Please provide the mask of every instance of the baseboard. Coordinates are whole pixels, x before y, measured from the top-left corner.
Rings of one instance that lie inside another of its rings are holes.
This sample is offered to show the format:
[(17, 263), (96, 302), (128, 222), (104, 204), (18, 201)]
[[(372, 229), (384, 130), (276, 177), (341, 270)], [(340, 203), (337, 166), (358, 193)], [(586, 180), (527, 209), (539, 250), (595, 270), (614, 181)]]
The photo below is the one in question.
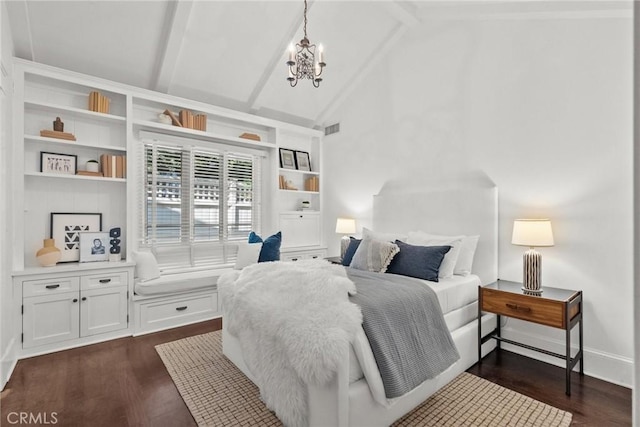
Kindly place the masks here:
[(4, 388), (9, 380), (17, 363), (17, 356), (14, 347), (16, 341), (15, 338), (12, 338), (8, 345), (6, 350), (0, 359), (0, 390), (4, 390)]
[[(629, 388), (633, 388), (632, 380), (634, 371), (632, 359), (584, 347), (584, 370), (585, 374), (605, 381)], [(523, 332), (507, 326), (502, 329), (502, 335), (506, 338), (561, 354), (565, 354), (565, 345), (564, 341), (555, 340), (544, 336)], [(524, 348), (503, 343), (501, 347), (506, 350), (561, 367), (565, 367), (564, 360), (533, 351)], [(572, 356), (578, 351), (577, 343), (572, 343)], [(578, 364), (574, 370), (580, 369)]]

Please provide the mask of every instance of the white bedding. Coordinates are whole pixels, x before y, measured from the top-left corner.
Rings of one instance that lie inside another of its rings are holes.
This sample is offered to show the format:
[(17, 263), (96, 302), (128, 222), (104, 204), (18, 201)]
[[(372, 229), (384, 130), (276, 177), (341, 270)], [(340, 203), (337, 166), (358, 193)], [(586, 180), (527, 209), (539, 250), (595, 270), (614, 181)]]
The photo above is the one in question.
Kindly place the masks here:
[[(454, 276), (450, 278), (443, 278), (438, 282), (433, 282), (416, 279), (433, 289), (436, 293), (449, 331), (453, 331), (477, 317), (477, 289), (481, 282), (478, 276), (473, 275), (465, 276)], [(350, 362), (349, 371), (349, 378), (350, 384), (365, 377), (374, 398), (379, 404), (387, 406), (393, 404), (394, 399), (387, 399), (385, 393), (381, 377), (367, 338), (361, 326), (350, 348), (349, 355)]]

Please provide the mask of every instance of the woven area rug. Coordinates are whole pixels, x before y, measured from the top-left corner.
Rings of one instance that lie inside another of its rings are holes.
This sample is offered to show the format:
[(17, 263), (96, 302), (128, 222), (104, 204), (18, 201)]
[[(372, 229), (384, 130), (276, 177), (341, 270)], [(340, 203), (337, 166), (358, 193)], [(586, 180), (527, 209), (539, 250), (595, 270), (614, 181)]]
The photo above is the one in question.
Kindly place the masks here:
[[(156, 346), (157, 350), (188, 408), (199, 426), (282, 426), (281, 421), (260, 401), (258, 388), (222, 354), (221, 332), (217, 331)], [(396, 422), (393, 426), (550, 426), (567, 426), (571, 424), (572, 414), (561, 410), (467, 373), (462, 373), (453, 381), (423, 403), (412, 412)]]

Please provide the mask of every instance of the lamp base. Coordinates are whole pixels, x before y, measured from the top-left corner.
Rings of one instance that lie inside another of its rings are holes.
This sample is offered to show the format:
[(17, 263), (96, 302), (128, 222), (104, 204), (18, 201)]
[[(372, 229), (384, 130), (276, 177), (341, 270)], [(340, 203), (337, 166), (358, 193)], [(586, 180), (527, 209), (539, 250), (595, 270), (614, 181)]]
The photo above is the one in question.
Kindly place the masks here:
[(524, 295), (537, 296), (541, 296), (543, 292), (543, 290), (541, 289), (537, 290), (533, 290), (527, 289), (524, 287), (520, 288), (522, 289)]
[(523, 254), (523, 290), (530, 292), (541, 292), (541, 254), (533, 248), (531, 248)]

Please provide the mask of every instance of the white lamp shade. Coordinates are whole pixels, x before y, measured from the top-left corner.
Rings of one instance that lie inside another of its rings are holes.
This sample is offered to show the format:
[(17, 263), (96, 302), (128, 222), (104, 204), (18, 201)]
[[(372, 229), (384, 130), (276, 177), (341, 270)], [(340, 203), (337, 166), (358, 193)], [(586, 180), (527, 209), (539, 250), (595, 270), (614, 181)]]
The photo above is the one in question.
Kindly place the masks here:
[(535, 247), (554, 246), (554, 241), (550, 219), (518, 219), (514, 221), (512, 240), (512, 244), (524, 246)]
[(336, 227), (335, 232), (339, 234), (353, 234), (356, 232), (356, 228), (355, 219), (345, 218), (337, 218)]

